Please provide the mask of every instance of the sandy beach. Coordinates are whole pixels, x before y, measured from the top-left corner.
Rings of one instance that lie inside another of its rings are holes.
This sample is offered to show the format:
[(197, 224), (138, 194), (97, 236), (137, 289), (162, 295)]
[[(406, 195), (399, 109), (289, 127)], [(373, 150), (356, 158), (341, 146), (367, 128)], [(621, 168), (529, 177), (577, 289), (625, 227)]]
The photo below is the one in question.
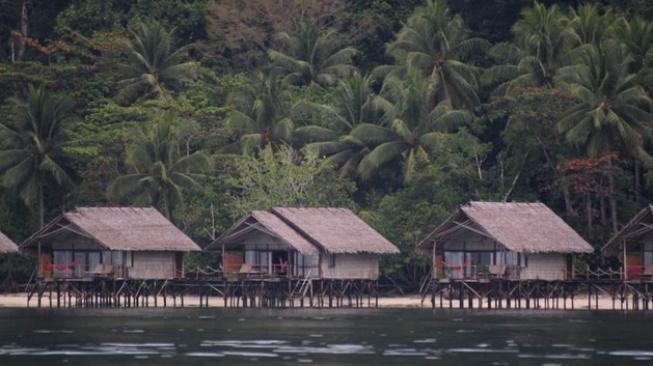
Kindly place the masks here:
[[(430, 299), (427, 297), (422, 305), (421, 295), (405, 295), (407, 296), (385, 297), (379, 297), (379, 308), (399, 309), (416, 308), (431, 309)], [(27, 308), (27, 295), (23, 293), (14, 293), (10, 294), (0, 294), (0, 308)], [(598, 298), (598, 310), (613, 310), (613, 302), (611, 298), (606, 296), (602, 296)], [(588, 310), (588, 302), (586, 296), (577, 296), (574, 302), (574, 310)], [(184, 301), (184, 307), (199, 307), (199, 297), (195, 296), (185, 296)], [(224, 303), (222, 299), (218, 297), (213, 297), (209, 299), (209, 307), (224, 307)], [(48, 296), (43, 296), (42, 303), (42, 307), (49, 307), (50, 302)], [(458, 300), (452, 300), (452, 308), (456, 309), (460, 307)], [(620, 311), (621, 305), (618, 299), (615, 302), (615, 309)], [(596, 299), (592, 296), (592, 310), (596, 310)], [(30, 302), (30, 307), (36, 307), (37, 303), (35, 297)], [(478, 310), (480, 304), (478, 300), (474, 300), (473, 307)], [(444, 308), (449, 308), (449, 301), (445, 299), (443, 304)], [(168, 307), (173, 305), (172, 299), (169, 296), (167, 302)], [(571, 310), (571, 301), (567, 299), (567, 310)], [(559, 298), (559, 308), (563, 309), (563, 300)], [(544, 301), (540, 299), (540, 308), (544, 311)], [(154, 300), (150, 297), (149, 302), (151, 308), (154, 304)], [(163, 303), (163, 299), (159, 298), (157, 302), (160, 307)], [(526, 310), (525, 301), (522, 301), (522, 310)], [(439, 309), (439, 299), (436, 299), (436, 309)], [(464, 300), (464, 307), (467, 308), (468, 304), (468, 300)], [(485, 300), (481, 306), (485, 309), (487, 306)], [(56, 299), (53, 297), (53, 306), (56, 306)], [(364, 306), (367, 307), (367, 299), (364, 299)], [(177, 305), (180, 306), (180, 300), (177, 298)], [(632, 304), (629, 303), (628, 308), (632, 308)], [(505, 301), (502, 307), (506, 309)], [(372, 306), (374, 306), (374, 301), (372, 298)]]

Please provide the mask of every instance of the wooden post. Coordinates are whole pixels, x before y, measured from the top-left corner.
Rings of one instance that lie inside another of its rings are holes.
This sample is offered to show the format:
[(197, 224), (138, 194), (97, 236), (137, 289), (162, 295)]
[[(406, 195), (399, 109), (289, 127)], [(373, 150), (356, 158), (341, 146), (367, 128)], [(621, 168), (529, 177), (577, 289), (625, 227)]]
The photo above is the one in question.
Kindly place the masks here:
[(57, 308), (60, 308), (61, 306), (61, 298), (60, 283), (61, 282), (57, 281), (56, 289), (57, 297)]
[(461, 282), (459, 284), (459, 308), (462, 309), (464, 308), (464, 304), (463, 299), (464, 298), (463, 293), (463, 286), (462, 279)]
[(432, 249), (432, 274), (431, 272), (432, 279), (437, 278), (437, 273), (436, 254), (436, 242), (434, 239)]
[(588, 293), (588, 310), (591, 310), (591, 304), (592, 290), (591, 286), (588, 281), (587, 291)]
[(623, 250), (623, 277), (624, 281), (627, 281), (628, 279), (628, 275), (627, 258), (627, 254), (626, 243), (625, 238), (622, 242)]

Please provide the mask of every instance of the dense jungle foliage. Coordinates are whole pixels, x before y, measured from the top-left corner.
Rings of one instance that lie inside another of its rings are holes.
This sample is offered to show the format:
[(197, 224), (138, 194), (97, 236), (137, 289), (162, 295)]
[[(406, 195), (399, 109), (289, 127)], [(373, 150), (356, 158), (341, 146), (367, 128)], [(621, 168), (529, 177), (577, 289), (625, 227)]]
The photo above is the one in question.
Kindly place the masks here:
[[(550, 206), (597, 248), (653, 198), (653, 5), (648, 0), (560, 1), (496, 0), (45, 0), (0, 0), (0, 230), (18, 242), (64, 210), (87, 205), (153, 205), (203, 246), (248, 210), (283, 205), (348, 206), (403, 250), (401, 256), (385, 259), (382, 272), (400, 282), (414, 282), (425, 273), (427, 260), (416, 254), (414, 246), (458, 205), (470, 200), (541, 201)], [(13, 262), (0, 269), (24, 277), (24, 263)]]

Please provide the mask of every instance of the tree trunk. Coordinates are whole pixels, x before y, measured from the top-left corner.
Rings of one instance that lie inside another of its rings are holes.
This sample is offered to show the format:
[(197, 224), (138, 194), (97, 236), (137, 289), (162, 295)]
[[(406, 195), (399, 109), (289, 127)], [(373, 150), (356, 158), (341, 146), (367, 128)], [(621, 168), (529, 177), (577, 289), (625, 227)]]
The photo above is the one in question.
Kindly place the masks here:
[(618, 230), (617, 213), (617, 203), (615, 195), (615, 188), (613, 166), (613, 157), (610, 155), (608, 158), (608, 165), (609, 169), (608, 174), (608, 183), (610, 210), (612, 230), (613, 234), (616, 234)]
[(21, 9), (20, 24), (20, 31), (22, 35), (19, 42), (19, 46), (17, 58), (19, 60), (23, 59), (26, 47), (26, 38), (28, 34), (28, 19), (27, 4), (28, 0), (23, 0)]
[(536, 139), (542, 151), (548, 166), (549, 166), (560, 181), (561, 187), (562, 192), (565, 205), (565, 211), (568, 216), (576, 216), (576, 212), (573, 207), (571, 200), (571, 196), (569, 190), (569, 185), (566, 176), (562, 175), (557, 169), (544, 143), (540, 137), (534, 132), (532, 132)]
[(38, 192), (37, 205), (37, 211), (39, 223), (39, 229), (44, 227), (44, 189), (43, 184), (39, 184)]
[(511, 185), (509, 189), (505, 194), (503, 198), (502, 202), (507, 202), (514, 189), (519, 178), (521, 174), (521, 169), (519, 170), (515, 176), (512, 181)]
[(475, 163), (476, 161), (477, 172), (479, 180), (483, 180), (482, 163), (482, 162), (479, 157), (478, 154), (475, 154)]
[(559, 174), (560, 178), (561, 188), (562, 189), (563, 197), (565, 205), (565, 210), (568, 216), (576, 216), (576, 213), (571, 202), (571, 196), (569, 190), (569, 185), (566, 177)]
[(167, 218), (171, 221), (173, 221), (172, 212), (170, 205), (170, 204), (167, 199), (165, 203), (165, 210)]
[(592, 208), (591, 193), (587, 191), (586, 198), (586, 208), (588, 232), (588, 236), (591, 238), (593, 231), (593, 217)]
[(503, 192), (504, 190), (504, 167), (503, 160), (499, 158), (500, 177), (500, 183), (499, 181), (500, 186), (500, 191)]
[(634, 170), (635, 170), (634, 175), (634, 187), (635, 191), (639, 193), (640, 189), (640, 174), (641, 176), (640, 162), (636, 160)]
[(606, 226), (608, 224), (607, 221), (606, 209), (605, 202), (605, 198), (603, 194), (601, 194), (599, 204), (600, 202), (600, 208), (601, 224), (602, 226)]

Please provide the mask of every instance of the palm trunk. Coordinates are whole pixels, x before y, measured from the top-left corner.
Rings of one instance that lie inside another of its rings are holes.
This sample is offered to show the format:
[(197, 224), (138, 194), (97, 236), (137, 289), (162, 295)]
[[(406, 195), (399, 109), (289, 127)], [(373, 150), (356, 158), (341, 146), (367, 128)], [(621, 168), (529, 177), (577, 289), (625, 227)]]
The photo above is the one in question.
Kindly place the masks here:
[(42, 184), (39, 184), (38, 192), (37, 205), (37, 211), (39, 223), (39, 229), (44, 227), (44, 188)]
[(635, 165), (634, 170), (635, 170), (634, 174), (635, 178), (634, 176), (635, 183), (634, 181), (634, 187), (635, 191), (639, 193), (640, 189), (640, 178), (641, 174), (640, 163), (639, 161), (635, 161)]
[(588, 232), (588, 236), (591, 238), (593, 231), (593, 220), (591, 195), (590, 192), (587, 192), (586, 199), (586, 208)]
[(606, 226), (607, 224), (607, 219), (605, 203), (605, 198), (603, 194), (601, 194), (600, 197), (600, 211), (601, 221), (601, 225)]
[(543, 140), (533, 131), (531, 131), (535, 137), (542, 151), (548, 166), (552, 169), (553, 173), (557, 176), (560, 182), (562, 192), (565, 205), (565, 211), (568, 216), (576, 216), (576, 212), (573, 207), (571, 200), (571, 195), (569, 191), (569, 184), (566, 176), (562, 174), (557, 170), (552, 158), (549, 153)]
[(615, 195), (615, 188), (613, 166), (613, 157), (610, 155), (608, 158), (608, 165), (609, 169), (608, 174), (608, 191), (609, 196), (610, 210), (612, 230), (613, 234), (616, 234), (618, 230), (617, 213), (617, 203)]
[(20, 22), (20, 26), (21, 38), (19, 44), (18, 54), (17, 56), (18, 60), (22, 60), (25, 52), (26, 46), (26, 39), (28, 32), (28, 21), (27, 4), (28, 0), (23, 0), (21, 11)]
[(478, 155), (479, 154), (475, 154), (475, 159), (477, 170), (477, 172), (479, 180), (483, 180), (482, 163)]
[(571, 202), (571, 196), (569, 190), (569, 185), (567, 180), (565, 176), (559, 175), (560, 177), (560, 182), (564, 201), (565, 205), (565, 212), (566, 212), (568, 216), (576, 216), (576, 213)]

